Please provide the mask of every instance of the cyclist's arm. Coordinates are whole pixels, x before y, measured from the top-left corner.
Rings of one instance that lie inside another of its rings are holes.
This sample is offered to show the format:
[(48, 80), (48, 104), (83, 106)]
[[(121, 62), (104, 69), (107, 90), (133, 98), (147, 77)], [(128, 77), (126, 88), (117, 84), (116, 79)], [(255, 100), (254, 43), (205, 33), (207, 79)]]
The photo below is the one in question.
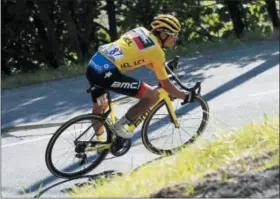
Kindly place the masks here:
[(177, 98), (183, 99), (184, 100), (186, 96), (186, 93), (180, 90), (176, 87), (174, 85), (169, 79), (164, 79), (166, 80), (159, 80), (160, 83), (162, 88), (165, 90), (171, 95)]
[(186, 96), (186, 93), (182, 91), (175, 87), (173, 83), (169, 80), (168, 75), (165, 68), (165, 56), (163, 51), (157, 51), (160, 53), (153, 53), (154, 57), (156, 57), (156, 59), (151, 66), (155, 72), (158, 80), (159, 80), (160, 83), (162, 88), (165, 90), (171, 95), (177, 98), (183, 99), (184, 100)]

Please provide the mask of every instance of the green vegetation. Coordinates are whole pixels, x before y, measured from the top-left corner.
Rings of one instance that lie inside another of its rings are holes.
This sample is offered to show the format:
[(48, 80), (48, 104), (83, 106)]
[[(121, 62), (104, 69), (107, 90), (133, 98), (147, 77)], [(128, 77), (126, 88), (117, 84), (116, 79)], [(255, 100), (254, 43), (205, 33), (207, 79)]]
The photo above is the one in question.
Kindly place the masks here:
[(8, 89), (20, 87), (35, 84), (42, 83), (53, 80), (57, 80), (67, 78), (76, 77), (80, 75), (84, 75), (86, 71), (86, 64), (84, 65), (76, 65), (64, 66), (57, 68), (59, 69), (54, 69), (48, 68), (44, 70), (26, 73), (22, 73), (15, 75), (2, 77), (1, 84), (1, 88), (4, 89)]
[[(186, 194), (192, 194), (197, 183), (202, 181), (206, 175), (220, 171), (234, 172), (236, 168), (241, 168), (237, 172), (241, 171), (246, 173), (271, 167), (275, 165), (279, 165), (279, 118), (275, 119), (270, 119), (264, 118), (263, 122), (254, 124), (249, 124), (243, 127), (236, 132), (226, 132), (217, 134), (217, 139), (211, 141), (205, 140), (200, 142), (198, 146), (190, 146), (180, 151), (176, 154), (153, 162), (132, 173), (121, 176), (116, 176), (110, 181), (102, 179), (95, 181), (94, 184), (86, 185), (82, 188), (74, 187), (72, 192), (67, 194), (72, 197), (113, 197), (148, 197), (152, 194), (156, 193), (163, 188), (172, 186), (176, 184), (187, 184)], [(224, 173), (216, 176), (224, 181), (228, 181), (228, 174)]]
[[(8, 89), (20, 87), (39, 83), (43, 83), (48, 81), (76, 77), (80, 75), (84, 75), (86, 70), (87, 64), (85, 63), (84, 65), (78, 64), (72, 64), (68, 66), (65, 65), (58, 68), (59, 69), (46, 68), (42, 70), (26, 73), (22, 73), (16, 74), (12, 76), (2, 76), (1, 85), (1, 89)], [(227, 39), (218, 39), (214, 41), (198, 42), (193, 41), (189, 42), (183, 42), (183, 45), (178, 46), (175, 50), (167, 50), (167, 59), (172, 58), (177, 54), (183, 56), (196, 52), (204, 52), (213, 49), (226, 48), (230, 48), (236, 46), (244, 45), (249, 42), (256, 41), (264, 40), (270, 38), (274, 35), (271, 32), (267, 33), (261, 33), (258, 31), (252, 32), (245, 33), (243, 37), (240, 40), (233, 36)]]
[[(44, 71), (46, 67), (55, 70), (65, 65), (67, 66), (71, 64), (83, 65), (98, 48), (101, 45), (116, 40), (120, 35), (129, 30), (138, 26), (143, 26), (150, 30), (150, 24), (155, 15), (162, 13), (169, 13), (177, 16), (181, 24), (182, 29), (179, 38), (187, 43), (214, 42), (223, 39), (227, 40), (231, 37), (242, 38), (243, 34), (256, 31), (260, 33), (269, 33), (273, 29), (277, 30), (280, 26), (279, 17), (279, 1), (271, 0), (233, 1), (222, 1), (218, 0), (206, 1), (196, 0), (192, 1), (160, 0), (153, 1), (149, 0), (120, 1), (112, 0), (91, 1), (69, 0), (41, 0), (31, 1), (9, 0), (1, 0), (2, 22), (2, 30), (1, 34), (2, 42), (1, 50), (2, 56), (1, 72), (7, 76), (12, 76), (21, 73), (25, 73), (39, 71)], [(187, 48), (184, 44), (181, 48)]]

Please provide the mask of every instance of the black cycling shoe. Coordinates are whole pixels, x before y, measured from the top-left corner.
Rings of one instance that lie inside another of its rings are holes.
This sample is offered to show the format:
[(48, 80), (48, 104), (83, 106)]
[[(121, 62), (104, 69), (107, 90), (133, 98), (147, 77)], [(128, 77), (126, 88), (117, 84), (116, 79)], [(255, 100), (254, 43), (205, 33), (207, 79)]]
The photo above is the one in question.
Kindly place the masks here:
[(131, 139), (125, 139), (118, 136), (117, 136), (111, 147), (111, 153), (115, 156), (120, 156), (125, 154), (130, 148), (132, 144)]

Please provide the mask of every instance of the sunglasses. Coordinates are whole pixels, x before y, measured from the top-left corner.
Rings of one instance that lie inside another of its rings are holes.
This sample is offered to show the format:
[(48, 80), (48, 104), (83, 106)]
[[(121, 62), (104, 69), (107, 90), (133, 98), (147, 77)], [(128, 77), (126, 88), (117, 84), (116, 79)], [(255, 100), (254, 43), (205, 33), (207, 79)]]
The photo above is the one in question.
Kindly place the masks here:
[(160, 30), (166, 33), (166, 34), (171, 36), (175, 38), (178, 38), (178, 34), (180, 33), (176, 32), (178, 33), (173, 33), (168, 31), (164, 29), (162, 29)]
[(165, 32), (166, 34), (171, 36), (175, 38), (178, 38), (178, 33)]

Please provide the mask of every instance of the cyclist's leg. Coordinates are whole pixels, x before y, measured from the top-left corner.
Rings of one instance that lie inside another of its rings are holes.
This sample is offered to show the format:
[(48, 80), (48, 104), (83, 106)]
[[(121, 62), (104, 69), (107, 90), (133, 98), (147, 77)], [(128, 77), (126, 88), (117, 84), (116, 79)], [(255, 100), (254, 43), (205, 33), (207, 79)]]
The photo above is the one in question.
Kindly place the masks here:
[[(140, 99), (139, 102), (132, 106), (123, 117), (119, 119), (117, 123), (115, 125), (116, 129), (120, 129), (124, 127), (123, 126), (136, 118), (146, 111), (152, 105), (157, 102), (159, 98), (159, 94), (158, 90), (151, 87), (151, 86), (144, 82), (138, 80), (132, 77), (124, 75), (118, 71), (115, 71), (112, 76), (111, 80), (108, 79), (106, 82), (107, 84), (107, 88), (115, 92), (123, 94), (132, 97)], [(130, 136), (132, 135), (124, 135), (124, 131), (122, 131), (124, 137)]]
[[(91, 93), (93, 104), (92, 113), (95, 114), (100, 114), (102, 115), (107, 108), (108, 106), (107, 97), (104, 89), (100, 88), (98, 88)], [(94, 125), (94, 129), (97, 134), (98, 135), (102, 135), (104, 132), (104, 126), (101, 125), (101, 123), (96, 123), (92, 125)]]
[[(115, 92), (140, 99), (140, 101), (129, 109), (127, 113), (117, 122), (116, 127), (122, 126), (135, 118), (143, 113), (152, 105), (159, 99), (159, 95), (158, 91), (147, 84), (132, 77), (124, 75), (120, 72), (116, 66), (115, 66), (103, 56), (98, 53), (94, 55), (89, 64), (87, 75), (88, 79), (94, 84), (107, 89), (111, 90)], [(94, 107), (94, 111), (100, 111), (103, 109), (100, 106)]]
[[(107, 99), (106, 92), (104, 88), (96, 88), (91, 92), (91, 96), (93, 104), (92, 113), (95, 114), (103, 114), (106, 109), (107, 109), (108, 105)], [(93, 127), (97, 135), (100, 136), (104, 133), (104, 126), (99, 123), (97, 123), (94, 121), (92, 121), (93, 125)], [(88, 68), (87, 73), (86, 71), (86, 76), (91, 87), (95, 85), (94, 84), (92, 81), (95, 75), (94, 75), (92, 70)], [(96, 137), (99, 139), (104, 139), (101, 137)]]
[(132, 120), (133, 120), (149, 109), (149, 108), (159, 100), (159, 93), (157, 89), (158, 88), (153, 88), (149, 85), (143, 82), (141, 86), (142, 86), (141, 90), (139, 92), (135, 97), (139, 99), (140, 99), (139, 102), (134, 105), (127, 111), (126, 116), (128, 118)]

